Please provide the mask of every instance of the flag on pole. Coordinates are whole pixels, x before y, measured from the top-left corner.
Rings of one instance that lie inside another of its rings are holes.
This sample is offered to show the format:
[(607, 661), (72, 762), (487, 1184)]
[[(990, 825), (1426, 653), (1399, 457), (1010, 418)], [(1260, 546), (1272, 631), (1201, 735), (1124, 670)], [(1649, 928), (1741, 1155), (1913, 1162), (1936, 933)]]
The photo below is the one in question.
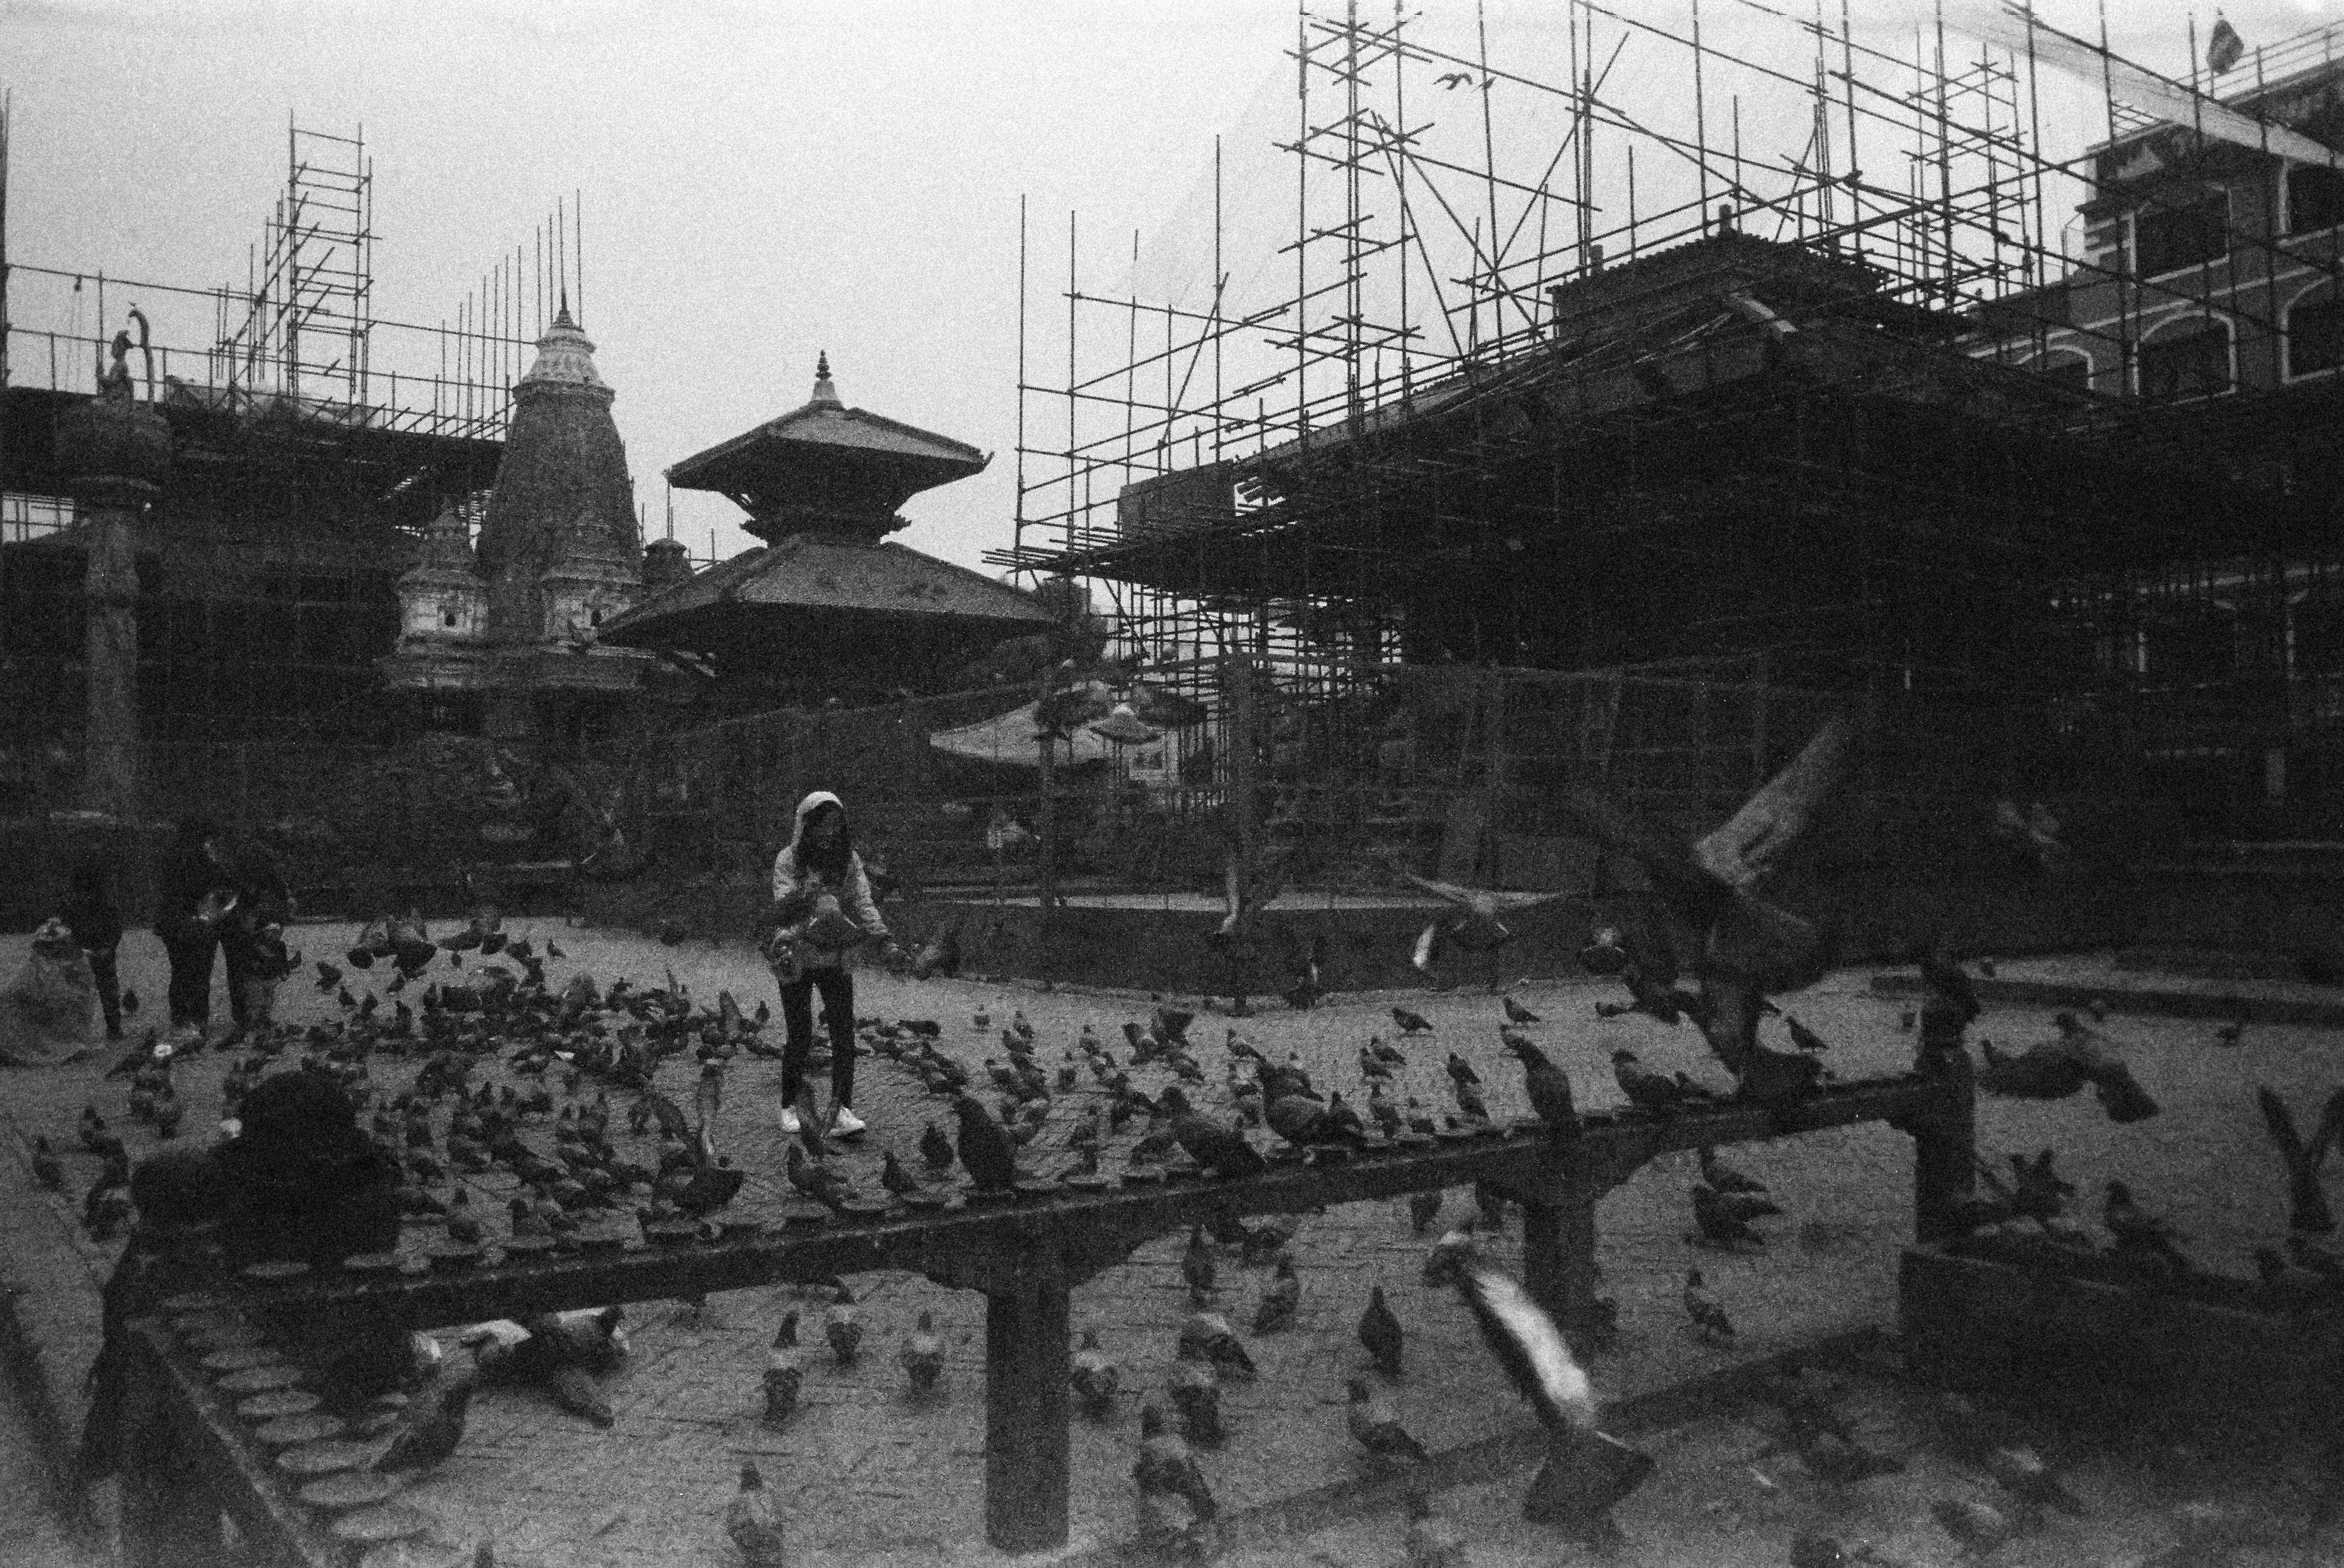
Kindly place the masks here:
[(2208, 64), (2216, 75), (2223, 74), (2235, 66), (2244, 53), (2245, 46), (2239, 33), (2219, 14), (2209, 35), (2208, 46)]

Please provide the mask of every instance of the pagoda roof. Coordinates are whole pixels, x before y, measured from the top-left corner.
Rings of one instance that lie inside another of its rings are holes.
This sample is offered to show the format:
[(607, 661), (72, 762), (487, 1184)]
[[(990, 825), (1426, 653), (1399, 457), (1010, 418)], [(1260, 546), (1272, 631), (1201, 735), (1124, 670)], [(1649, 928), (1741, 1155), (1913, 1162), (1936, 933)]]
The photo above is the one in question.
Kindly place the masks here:
[(674, 487), (724, 493), (755, 512), (752, 500), (793, 490), (809, 471), (864, 470), (899, 504), (914, 493), (980, 472), (990, 461), (989, 455), (968, 444), (841, 402), (823, 357), (813, 397), (802, 406), (672, 465), (666, 475)]
[(806, 531), (735, 556), (659, 593), (602, 624), (600, 640), (609, 643), (714, 652), (744, 636), (766, 641), (782, 632), (811, 629), (810, 616), (837, 624), (861, 621), (877, 632), (876, 617), (975, 631), (995, 628), (1001, 635), (1055, 624), (1054, 616), (1026, 595), (982, 574), (897, 544), (851, 534)]

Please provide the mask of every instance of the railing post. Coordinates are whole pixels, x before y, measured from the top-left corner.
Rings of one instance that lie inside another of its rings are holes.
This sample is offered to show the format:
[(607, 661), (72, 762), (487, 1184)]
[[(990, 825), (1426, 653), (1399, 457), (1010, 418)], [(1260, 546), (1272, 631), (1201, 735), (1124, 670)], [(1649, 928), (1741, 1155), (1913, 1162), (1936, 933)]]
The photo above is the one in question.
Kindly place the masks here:
[(168, 1381), (144, 1334), (125, 1335), (124, 1350), (130, 1361), (126, 1371), (120, 1450), (120, 1560), (125, 1568), (232, 1568), (221, 1537), (219, 1506), (207, 1497), (184, 1448), (178, 1442), (160, 1393)]
[(1915, 1071), (1937, 1087), (1934, 1105), (1904, 1128), (1915, 1140), (1915, 1228), (1916, 1239), (1925, 1245), (1962, 1234), (1961, 1209), (1975, 1194), (1976, 1179), (1975, 1090), (1974, 1067), (1963, 1045), (1963, 1025), (1934, 1008), (1925, 1008)]
[(1069, 1468), (1070, 1289), (1063, 1272), (1045, 1266), (987, 1295), (986, 1358), (985, 1529), (988, 1543), (1005, 1552), (1035, 1552), (1063, 1546), (1068, 1539)]
[(1571, 1160), (1563, 1181), (1543, 1197), (1522, 1196), (1524, 1286), (1533, 1300), (1551, 1317), (1578, 1352), (1587, 1353), (1605, 1336), (1605, 1323), (1597, 1307), (1596, 1208), (1599, 1193), (1580, 1161)]

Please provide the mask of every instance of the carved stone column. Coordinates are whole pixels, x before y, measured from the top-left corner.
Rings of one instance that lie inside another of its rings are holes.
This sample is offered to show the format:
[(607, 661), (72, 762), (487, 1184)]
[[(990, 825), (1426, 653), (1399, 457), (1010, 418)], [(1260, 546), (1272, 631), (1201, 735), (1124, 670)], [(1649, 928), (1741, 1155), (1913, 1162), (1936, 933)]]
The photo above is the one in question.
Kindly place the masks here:
[(79, 531), (86, 550), (86, 711), (82, 808), (126, 821), (139, 815), (144, 755), (138, 702), (135, 524), (143, 509), (158, 496), (171, 462), (169, 425), (160, 415), (132, 401), (126, 383), (118, 383), (58, 420), (56, 453), (69, 491), (79, 503)]

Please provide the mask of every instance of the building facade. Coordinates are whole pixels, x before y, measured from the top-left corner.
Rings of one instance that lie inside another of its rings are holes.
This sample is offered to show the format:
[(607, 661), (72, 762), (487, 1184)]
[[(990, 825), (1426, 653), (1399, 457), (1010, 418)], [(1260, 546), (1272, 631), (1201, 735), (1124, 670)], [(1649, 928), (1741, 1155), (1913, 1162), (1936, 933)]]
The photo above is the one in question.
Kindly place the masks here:
[(2096, 573), (2060, 584), (2051, 597), (2074, 662), (2068, 672), (2078, 707), (2121, 714), (2135, 737), (2146, 775), (2201, 832), (2236, 837), (2328, 837), (2344, 835), (2344, 590), (2338, 528), (2344, 501), (2344, 170), (2323, 147), (2344, 146), (2344, 65), (2325, 46), (2307, 68), (2224, 98), (2261, 123), (2248, 146), (2234, 123), (2216, 136), (2196, 122), (2146, 125), (2092, 150), (2093, 195), (2079, 208), (2082, 252), (2064, 279), (1981, 309), (1970, 351), (2096, 395), (2106, 408), (2088, 418), (2102, 450), (2135, 455), (2143, 476), (2180, 469), (2198, 481), (2187, 517), (2149, 521), (2155, 498), (2143, 498), (2139, 528), (2110, 538)]

